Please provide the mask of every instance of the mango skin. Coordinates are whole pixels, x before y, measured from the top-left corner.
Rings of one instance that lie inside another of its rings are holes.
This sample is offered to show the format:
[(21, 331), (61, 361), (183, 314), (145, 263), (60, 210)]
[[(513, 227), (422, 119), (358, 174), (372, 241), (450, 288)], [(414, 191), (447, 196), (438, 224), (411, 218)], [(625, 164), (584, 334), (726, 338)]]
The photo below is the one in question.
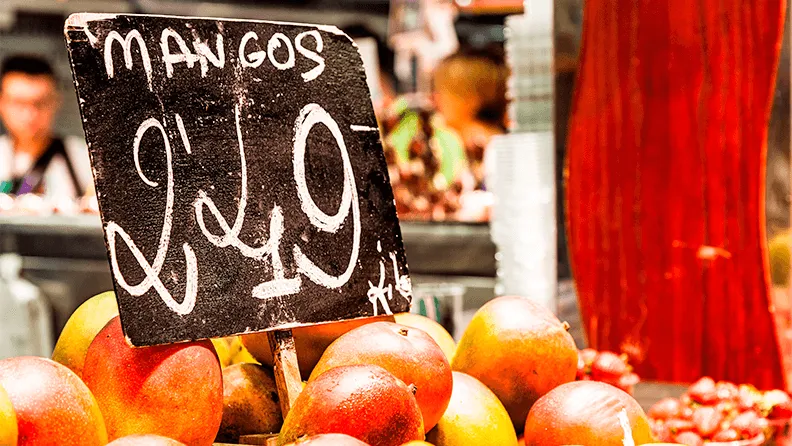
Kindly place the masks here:
[(344, 433), (370, 445), (385, 446), (399, 446), (408, 441), (424, 439), (424, 429), (421, 412), (413, 395), (412, 389), (381, 367), (369, 365), (351, 365), (333, 368), (307, 384), (296, 400), (286, 418), (278, 439), (278, 445), (283, 446), (306, 436), (333, 433)]
[(29, 356), (9, 358), (0, 361), (0, 385), (5, 389), (16, 413), (18, 432), (17, 446), (104, 446), (108, 440), (106, 429), (102, 414), (96, 400), (84, 383), (70, 369), (50, 359)]
[(88, 348), (96, 336), (113, 317), (118, 316), (118, 308), (114, 291), (110, 291), (92, 297), (79, 306), (70, 317), (63, 329), (54, 348), (52, 359), (64, 365), (73, 371), (77, 376), (81, 377)]
[(124, 337), (119, 318), (115, 317), (109, 322), (92, 343), (86, 357), (83, 377), (86, 384), (93, 392), (105, 417), (108, 433), (111, 440), (134, 434), (157, 434), (193, 446), (211, 446), (218, 432), (222, 418), (223, 398), (222, 373), (219, 359), (211, 342), (207, 340), (149, 347), (136, 348), (129, 345)]

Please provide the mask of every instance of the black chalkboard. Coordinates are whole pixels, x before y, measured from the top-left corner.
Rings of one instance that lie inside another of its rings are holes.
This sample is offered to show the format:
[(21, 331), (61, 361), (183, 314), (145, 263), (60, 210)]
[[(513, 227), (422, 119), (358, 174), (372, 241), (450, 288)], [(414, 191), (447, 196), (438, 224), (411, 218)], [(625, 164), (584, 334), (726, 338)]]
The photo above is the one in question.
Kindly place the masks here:
[(65, 31), (95, 182), (124, 333), (134, 346), (152, 345), (407, 311), (411, 300), (411, 287), (386, 164), (360, 56), (352, 41), (335, 27), (255, 21), (135, 15), (76, 14), (67, 19)]

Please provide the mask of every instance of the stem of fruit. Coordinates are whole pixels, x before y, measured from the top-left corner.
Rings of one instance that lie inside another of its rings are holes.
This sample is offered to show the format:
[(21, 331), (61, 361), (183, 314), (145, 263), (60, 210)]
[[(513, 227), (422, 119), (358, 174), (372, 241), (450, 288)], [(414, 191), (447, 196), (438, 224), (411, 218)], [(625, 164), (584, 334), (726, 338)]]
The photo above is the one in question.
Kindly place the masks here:
[(279, 400), (284, 420), (302, 389), (302, 384), (297, 357), (295, 344), (292, 331), (287, 329), (267, 332), (268, 340), (274, 361), (274, 373)]

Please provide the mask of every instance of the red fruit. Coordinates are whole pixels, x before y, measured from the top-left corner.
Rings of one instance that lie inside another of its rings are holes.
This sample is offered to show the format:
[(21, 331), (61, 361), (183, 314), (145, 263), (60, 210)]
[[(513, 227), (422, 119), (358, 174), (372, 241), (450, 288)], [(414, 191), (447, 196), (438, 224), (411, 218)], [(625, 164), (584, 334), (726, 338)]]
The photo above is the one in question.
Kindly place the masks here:
[(745, 385), (739, 386), (738, 402), (738, 406), (741, 411), (745, 411), (750, 410), (755, 408), (759, 402), (761, 398), (761, 396), (755, 388)]
[(136, 434), (155, 434), (174, 439), (191, 446), (212, 445), (220, 426), (223, 408), (223, 390), (221, 366), (211, 341), (190, 342), (150, 347), (135, 348), (128, 344), (123, 334), (119, 318), (115, 317), (100, 332), (88, 348), (82, 377), (97, 399), (106, 423), (110, 439)]
[(527, 446), (588, 445), (595, 446), (624, 446), (625, 429), (621, 422), (629, 422), (634, 443), (638, 446), (652, 442), (651, 429), (646, 416), (638, 403), (626, 393), (611, 385), (595, 381), (577, 381), (558, 386), (537, 401), (531, 409), (525, 424), (525, 437)]
[(610, 383), (616, 383), (624, 374), (629, 373), (629, 368), (623, 359), (614, 353), (605, 351), (606, 352), (600, 352), (594, 361), (591, 366), (591, 374), (593, 379)]
[(415, 398), (422, 412), (426, 432), (436, 425), (448, 406), (453, 390), (453, 380), (451, 368), (446, 356), (436, 342), (425, 331), (389, 322), (375, 322), (356, 328), (341, 336), (328, 347), (311, 374), (309, 383), (328, 370), (338, 366), (367, 364), (380, 366), (407, 384), (417, 386)]
[(583, 363), (587, 367), (591, 367), (595, 360), (599, 354), (599, 351), (589, 348), (587, 348), (579, 351), (579, 358)]
[(677, 417), (681, 411), (681, 404), (679, 400), (675, 398), (664, 398), (656, 403), (649, 409), (648, 416), (654, 419), (664, 420)]
[(724, 401), (720, 401), (714, 406), (718, 412), (725, 415), (737, 411), (737, 404), (733, 401), (728, 400)]
[(628, 393), (633, 394), (634, 386), (640, 382), (640, 379), (637, 374), (633, 373), (629, 373), (624, 375), (620, 378), (616, 384), (616, 386)]
[(576, 379), (580, 380), (587, 376), (586, 366), (582, 358), (579, 355), (578, 360)]
[(684, 432), (676, 436), (674, 440), (677, 443), (689, 446), (701, 446), (704, 444), (702, 438), (697, 434), (693, 432)]
[(690, 407), (686, 406), (683, 405), (682, 408), (681, 412), (678, 418), (686, 420), (692, 420), (693, 415), (694, 413), (694, 409)]
[(729, 428), (730, 429), (723, 430), (717, 433), (712, 437), (712, 441), (719, 442), (730, 442), (740, 440), (740, 435), (735, 429)]
[(99, 406), (89, 390), (76, 374), (66, 367), (49, 359), (37, 357), (14, 357), (0, 361), (0, 387), (4, 388), (16, 414), (18, 430), (18, 446), (104, 446), (107, 442), (107, 433)]
[(693, 416), (693, 422), (699, 434), (703, 437), (707, 437), (715, 433), (723, 419), (722, 414), (717, 411), (716, 408), (709, 406), (703, 406), (695, 409)]
[(676, 434), (687, 431), (693, 431), (696, 427), (693, 421), (684, 419), (668, 419), (665, 424), (672, 434)]
[(375, 446), (398, 446), (409, 441), (425, 439), (421, 412), (413, 395), (413, 390), (382, 367), (371, 365), (352, 365), (333, 368), (309, 382), (297, 398), (282, 427), (278, 444), (287, 444), (305, 436), (329, 433), (344, 433)]
[(703, 377), (688, 388), (688, 393), (693, 401), (703, 404), (707, 404), (714, 403), (718, 398), (715, 381), (709, 377)]
[(792, 401), (787, 402), (774, 405), (768, 417), (771, 419), (785, 419), (792, 418)]
[(792, 414), (792, 400), (788, 394), (781, 390), (770, 390), (772, 391), (765, 392), (762, 399), (763, 406), (770, 409), (769, 418), (776, 419), (789, 418)]
[(657, 441), (671, 441), (673, 436), (671, 432), (666, 423), (662, 421), (650, 419), (650, 423), (651, 429), (652, 434)]
[(730, 382), (721, 381), (716, 384), (716, 390), (717, 398), (722, 401), (725, 400), (734, 400), (738, 398), (739, 392), (738, 386)]
[(738, 415), (731, 423), (731, 428), (735, 430), (745, 438), (752, 438), (758, 435), (761, 431), (762, 427), (759, 416), (754, 411), (747, 411)]
[(343, 434), (322, 434), (300, 439), (293, 443), (290, 443), (284, 446), (368, 446), (367, 444), (353, 437)]

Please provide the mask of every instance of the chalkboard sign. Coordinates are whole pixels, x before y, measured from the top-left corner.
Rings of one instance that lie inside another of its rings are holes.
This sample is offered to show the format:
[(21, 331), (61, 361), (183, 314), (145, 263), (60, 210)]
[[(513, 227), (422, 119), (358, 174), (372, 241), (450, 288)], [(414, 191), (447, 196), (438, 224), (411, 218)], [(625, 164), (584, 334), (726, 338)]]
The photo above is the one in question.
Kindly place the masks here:
[(89, 150), (124, 333), (134, 346), (152, 345), (408, 311), (411, 288), (387, 167), (360, 56), (353, 42), (335, 27), (268, 22), (134, 15), (74, 14), (66, 22), (65, 33)]

